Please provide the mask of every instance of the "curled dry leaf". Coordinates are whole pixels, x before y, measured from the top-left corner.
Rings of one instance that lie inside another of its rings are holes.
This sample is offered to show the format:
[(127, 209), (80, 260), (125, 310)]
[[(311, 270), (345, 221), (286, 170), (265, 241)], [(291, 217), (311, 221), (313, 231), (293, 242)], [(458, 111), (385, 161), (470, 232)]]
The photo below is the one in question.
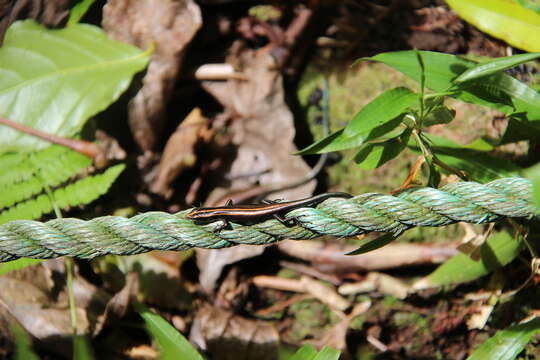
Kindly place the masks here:
[(190, 341), (211, 354), (212, 359), (223, 360), (251, 359), (266, 360), (278, 360), (279, 335), (277, 331), (271, 324), (264, 322), (241, 317), (220, 309), (208, 306), (204, 306), (196, 314), (190, 334)]
[(144, 79), (142, 88), (130, 102), (128, 110), (130, 126), (137, 144), (145, 151), (153, 150), (164, 122), (165, 108), (179, 71), (186, 46), (192, 39), (201, 26), (202, 20), (200, 9), (193, 0), (164, 0), (160, 1), (144, 0), (109, 0), (103, 11), (103, 26), (110, 36), (118, 40), (136, 45), (142, 49), (146, 49), (155, 44), (155, 49)]
[(159, 164), (157, 177), (154, 182), (150, 185), (150, 191), (168, 198), (172, 197), (173, 192), (171, 185), (177, 176), (183, 171), (192, 167), (196, 162), (197, 158), (195, 150), (196, 145), (201, 141), (208, 142), (213, 133), (208, 127), (208, 120), (202, 114), (200, 108), (194, 108), (179, 126), (168, 140)]

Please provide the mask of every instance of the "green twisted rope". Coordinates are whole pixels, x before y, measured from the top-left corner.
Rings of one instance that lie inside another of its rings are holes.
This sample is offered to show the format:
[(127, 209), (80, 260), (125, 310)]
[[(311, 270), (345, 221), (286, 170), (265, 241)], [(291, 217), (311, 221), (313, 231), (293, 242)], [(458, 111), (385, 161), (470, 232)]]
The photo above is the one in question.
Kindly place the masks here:
[(99, 217), (88, 221), (72, 218), (59, 219), (43, 222), (24, 220), (13, 221), (0, 226), (0, 263), (23, 257), (38, 258), (42, 259), (63, 256), (71, 256), (86, 259), (108, 254), (129, 255), (155, 250), (185, 250), (193, 247), (208, 248), (221, 248), (242, 244), (269, 244), (285, 238), (299, 239), (310, 239), (324, 235), (346, 237), (375, 231), (399, 234), (414, 226), (442, 226), (461, 221), (478, 224), (492, 222), (504, 217), (531, 218), (537, 213), (532, 202), (532, 185), (528, 180), (521, 178), (503, 178), (484, 185), (473, 182), (460, 182), (447, 185), (439, 189), (429, 188), (410, 188), (394, 196), (376, 193), (367, 193), (350, 199), (330, 198), (313, 207), (297, 208), (285, 214), (285, 218), (296, 218), (298, 225), (286, 226), (273, 218), (251, 225), (232, 224), (232, 229), (215, 230), (224, 224), (220, 221), (208, 224), (197, 224), (185, 217), (190, 209), (174, 214), (155, 212), (144, 213), (128, 219), (116, 216)]

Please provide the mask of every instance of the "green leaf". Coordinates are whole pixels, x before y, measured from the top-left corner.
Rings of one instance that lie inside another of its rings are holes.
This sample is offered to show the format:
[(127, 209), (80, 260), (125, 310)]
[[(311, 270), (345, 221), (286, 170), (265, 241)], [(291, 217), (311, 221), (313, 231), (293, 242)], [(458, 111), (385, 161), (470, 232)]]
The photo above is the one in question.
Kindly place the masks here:
[(504, 0), (446, 0), (450, 7), (455, 11), (464, 19), (485, 32), (497, 38), (505, 40), (509, 44), (515, 47), (531, 52), (536, 52), (540, 51), (540, 43), (538, 40), (540, 37), (540, 15), (532, 11), (527, 9), (512, 1)]
[(165, 360), (179, 359), (180, 360), (203, 360), (202, 356), (194, 348), (185, 338), (185, 337), (164, 319), (160, 316), (152, 312), (145, 306), (135, 301), (134, 305), (146, 324), (146, 328), (152, 337), (158, 344), (160, 348), (160, 359)]
[(522, 54), (494, 59), (477, 65), (469, 69), (464, 72), (453, 81), (456, 83), (460, 83), (476, 79), (502, 71), (526, 62), (531, 61), (540, 57), (540, 53), (528, 53), (526, 54)]
[(495, 360), (510, 360), (514, 359), (522, 352), (526, 345), (531, 339), (540, 329), (540, 318), (536, 318), (527, 322), (509, 327), (503, 330), (498, 331), (494, 336), (490, 338), (477, 348), (466, 360), (482, 360), (486, 359)]
[(516, 0), (520, 5), (537, 13), (538, 14), (540, 14), (540, 3), (536, 0)]
[[(425, 133), (422, 135), (430, 141), (432, 150), (441, 161), (450, 166), (456, 169), (463, 170), (472, 177), (475, 181), (485, 182), (503, 177), (514, 176), (520, 171), (519, 167), (513, 163), (505, 159), (496, 158), (485, 152), (472, 149), (467, 146), (462, 146), (444, 138)], [(408, 144), (409, 148), (420, 154), (421, 152), (416, 143), (410, 140)]]
[[(503, 112), (508, 115), (516, 113), (525, 113), (529, 120), (540, 120), (540, 95), (532, 88), (505, 73), (496, 73), (482, 78), (481, 80), (465, 83), (449, 95), (460, 100), (492, 108)], [(424, 60), (427, 87), (437, 92), (446, 92), (454, 85), (453, 81), (467, 70), (476, 66), (475, 62), (452, 55), (426, 51), (421, 51), (423, 62)], [(420, 82), (421, 74), (416, 55), (413, 51), (401, 51), (399, 52), (383, 53), (363, 60), (369, 60), (382, 62), (394, 68), (415, 80)]]
[(15, 337), (15, 344), (16, 348), (15, 353), (15, 360), (39, 360), (39, 358), (33, 351), (30, 345), (29, 337), (26, 333), (21, 327), (17, 325), (12, 325), (11, 329)]
[(344, 135), (348, 137), (364, 136), (366, 139), (372, 130), (397, 117), (403, 113), (408, 108), (418, 101), (418, 95), (406, 88), (402, 87), (398, 87), (387, 91), (383, 93), (370, 102), (359, 111), (345, 128)]
[(455, 114), (456, 114), (455, 110), (449, 108), (443, 105), (435, 107), (433, 110), (432, 109), (429, 113), (425, 118), (422, 125), (426, 127), (439, 124), (447, 124), (451, 122), (455, 118)]
[(25, 268), (29, 266), (34, 266), (44, 261), (43, 259), (21, 258), (19, 259), (3, 263), (0, 264), (0, 276), (4, 275), (12, 271), (21, 269)]
[[(143, 69), (147, 64), (149, 55), (132, 46), (109, 39), (103, 31), (95, 26), (76, 24), (62, 30), (50, 30), (30, 20), (13, 23), (8, 30), (0, 54), (0, 115), (45, 132), (65, 137), (69, 137), (79, 132), (87, 119), (106, 108), (110, 103), (117, 99), (128, 86), (133, 75)], [(7, 127), (1, 127), (0, 134), (1, 153), (13, 151), (27, 151), (49, 146), (50, 143)]]
[(532, 181), (533, 187), (533, 199), (536, 206), (537, 210), (540, 210), (540, 164), (539, 164), (527, 169), (525, 173), (526, 177)]
[(373, 240), (368, 242), (369, 243), (364, 244), (357, 249), (350, 252), (345, 255), (357, 255), (369, 252), (380, 248), (388, 244), (396, 239), (396, 237), (389, 233), (388, 233)]
[(82, 0), (73, 7), (70, 13), (70, 15), (67, 24), (68, 27), (78, 23), (80, 20), (86, 13), (90, 7), (95, 1), (96, 0)]
[(89, 342), (86, 336), (82, 335), (77, 335), (73, 337), (74, 353), (74, 360), (90, 360), (94, 359), (93, 352)]
[(368, 170), (377, 168), (399, 155), (407, 145), (411, 131), (410, 129), (406, 129), (401, 135), (382, 142), (365, 144), (355, 156), (354, 161), (358, 163), (360, 168)]
[(486, 242), (480, 247), (481, 260), (475, 261), (465, 254), (460, 253), (454, 256), (438, 267), (435, 271), (419, 282), (424, 287), (435, 287), (453, 284), (457, 284), (474, 280), (491, 272), (509, 263), (520, 253), (522, 246), (522, 242), (505, 232), (501, 232), (490, 236)]
[(340, 352), (337, 350), (327, 346), (324, 346), (319, 353), (315, 356), (314, 360), (338, 360), (340, 356)]
[(307, 343), (306, 343), (297, 351), (292, 356), (287, 359), (290, 360), (313, 360), (317, 354), (317, 352), (315, 348), (311, 345)]

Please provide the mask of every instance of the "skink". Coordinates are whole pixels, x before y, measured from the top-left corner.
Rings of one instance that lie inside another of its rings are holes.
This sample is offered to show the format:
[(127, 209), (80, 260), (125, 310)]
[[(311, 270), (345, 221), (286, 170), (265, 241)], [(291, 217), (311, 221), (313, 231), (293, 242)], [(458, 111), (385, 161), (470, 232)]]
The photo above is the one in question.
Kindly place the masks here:
[(291, 201), (280, 202), (265, 200), (263, 204), (232, 205), (232, 201), (228, 201), (226, 205), (221, 207), (216, 207), (196, 208), (187, 214), (187, 218), (198, 221), (210, 222), (220, 220), (225, 221), (225, 226), (229, 226), (228, 222), (231, 221), (242, 223), (249, 222), (256, 222), (268, 217), (273, 217), (286, 225), (286, 221), (280, 216), (286, 212), (301, 207), (311, 206), (333, 197), (352, 198), (351, 194), (340, 192), (334, 192), (321, 194), (308, 198)]

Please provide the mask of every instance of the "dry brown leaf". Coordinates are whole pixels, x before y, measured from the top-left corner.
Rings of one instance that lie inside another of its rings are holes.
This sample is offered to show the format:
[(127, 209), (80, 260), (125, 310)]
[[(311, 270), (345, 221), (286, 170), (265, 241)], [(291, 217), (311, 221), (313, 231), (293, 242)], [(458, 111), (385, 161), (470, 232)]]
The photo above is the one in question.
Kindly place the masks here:
[(159, 164), (157, 177), (154, 182), (150, 185), (150, 190), (154, 193), (170, 198), (173, 193), (171, 185), (178, 175), (183, 171), (192, 167), (196, 162), (197, 158), (195, 150), (197, 144), (200, 140), (207, 142), (212, 135), (212, 131), (208, 129), (208, 121), (202, 114), (200, 108), (194, 108), (186, 118), (182, 122), (168, 140)]
[(197, 311), (190, 334), (190, 341), (210, 353), (212, 359), (221, 360), (239, 360), (246, 359), (269, 360), (278, 360), (279, 335), (276, 329), (270, 324), (265, 322), (244, 318), (214, 307), (206, 306)]
[(209, 250), (205, 249), (196, 249), (197, 257), (197, 264), (200, 270), (199, 281), (202, 288), (208, 294), (212, 294), (217, 280), (220, 276), (223, 269), (226, 266), (245, 259), (257, 256), (263, 253), (265, 248), (264, 246), (239, 245), (239, 246), (229, 248)]
[[(217, 99), (225, 108), (225, 114), (231, 118), (230, 132), (232, 136), (232, 143), (238, 148), (227, 174), (221, 174), (223, 178), (232, 179), (225, 185), (215, 190), (222, 193), (215, 197), (222, 197), (223, 193), (251, 188), (256, 185), (273, 188), (294, 183), (304, 178), (310, 169), (301, 157), (291, 155), (297, 151), (294, 144), (295, 128), (292, 114), (285, 102), (282, 77), (273, 57), (267, 52), (242, 48), (237, 41), (231, 49), (227, 61), (245, 75), (247, 80), (229, 80), (225, 82), (203, 81), (203, 87)], [(315, 180), (294, 189), (275, 193), (276, 198), (294, 199), (309, 196), (315, 188)], [(252, 174), (256, 176), (246, 176)]]
[(345, 254), (356, 249), (354, 246), (344, 246), (313, 241), (298, 241), (286, 240), (278, 244), (279, 249), (288, 255), (312, 262), (314, 267), (324, 272), (333, 273), (389, 269), (397, 267), (424, 264), (434, 264), (441, 263), (458, 252), (455, 248), (455, 244), (399, 244), (393, 243), (376, 250), (363, 254), (351, 256)]
[(179, 71), (186, 46), (192, 39), (201, 26), (202, 20), (200, 9), (193, 0), (163, 0), (159, 1), (145, 0), (109, 0), (103, 9), (103, 18), (102, 25), (109, 35), (118, 40), (136, 45), (142, 49), (147, 49), (155, 43), (155, 50), (153, 54), (144, 79), (142, 88), (130, 102), (128, 109), (130, 126), (137, 144), (145, 151), (151, 151), (155, 146), (164, 122), (165, 108)]

